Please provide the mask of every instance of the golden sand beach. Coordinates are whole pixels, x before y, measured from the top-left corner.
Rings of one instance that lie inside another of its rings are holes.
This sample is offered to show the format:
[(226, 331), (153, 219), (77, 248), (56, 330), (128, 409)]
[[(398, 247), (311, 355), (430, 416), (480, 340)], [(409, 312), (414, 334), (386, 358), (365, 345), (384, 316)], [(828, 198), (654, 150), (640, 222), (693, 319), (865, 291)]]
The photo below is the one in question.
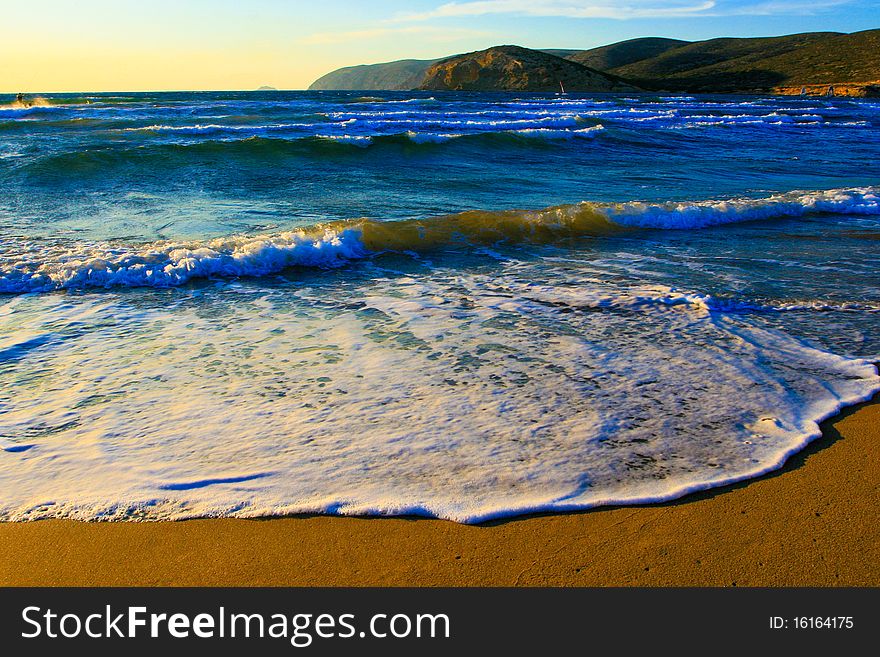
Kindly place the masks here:
[(214, 519), (153, 523), (87, 523), (55, 521), (0, 525), (0, 585), (150, 586), (712, 586), (880, 586), (880, 401), (852, 408), (823, 425), (824, 437), (793, 458), (783, 470), (753, 481), (692, 496), (670, 504), (602, 509), (581, 513), (529, 517), (471, 527), (439, 520), (319, 517), (297, 517), (261, 520)]

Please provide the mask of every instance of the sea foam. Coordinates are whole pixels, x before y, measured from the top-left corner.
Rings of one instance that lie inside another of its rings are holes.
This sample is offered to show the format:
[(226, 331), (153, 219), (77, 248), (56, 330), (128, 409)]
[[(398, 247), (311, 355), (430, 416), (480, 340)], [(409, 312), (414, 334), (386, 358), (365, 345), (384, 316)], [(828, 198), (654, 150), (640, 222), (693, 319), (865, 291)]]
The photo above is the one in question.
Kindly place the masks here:
[(0, 385), (8, 387), (10, 362), (20, 383), (4, 403), (0, 444), (0, 519), (13, 520), (65, 517), (87, 520), (145, 520), (314, 513), (349, 515), (425, 515), (469, 523), (529, 512), (574, 510), (609, 504), (656, 502), (752, 477), (780, 467), (789, 456), (819, 435), (818, 421), (880, 389), (876, 368), (869, 361), (828, 353), (773, 328), (761, 313), (728, 313), (713, 307), (699, 291), (594, 277), (591, 263), (570, 260), (563, 273), (536, 262), (501, 262), (490, 274), (434, 267), (428, 276), (385, 273), (364, 285), (253, 286), (233, 284), (155, 297), (123, 295), (30, 295), (0, 309), (0, 334), (16, 336), (0, 345)]

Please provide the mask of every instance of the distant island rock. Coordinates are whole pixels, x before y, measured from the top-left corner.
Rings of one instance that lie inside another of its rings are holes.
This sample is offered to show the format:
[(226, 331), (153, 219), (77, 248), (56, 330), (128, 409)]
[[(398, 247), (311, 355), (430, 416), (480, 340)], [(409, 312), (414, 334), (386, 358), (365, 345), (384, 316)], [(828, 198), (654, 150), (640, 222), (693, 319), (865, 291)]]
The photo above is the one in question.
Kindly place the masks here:
[(692, 42), (658, 37), (633, 39), (587, 50), (533, 50), (516, 46), (499, 46), (482, 51), (433, 60), (403, 60), (387, 63), (348, 67), (334, 71), (317, 80), (309, 89), (372, 91), (390, 90), (559, 91), (560, 81), (568, 91), (617, 91), (638, 89), (666, 92), (705, 93), (799, 93), (803, 88), (808, 95), (826, 94), (831, 86), (836, 95), (873, 96), (880, 94), (880, 29), (849, 34), (825, 32), (754, 38), (723, 38)]
[(606, 74), (552, 54), (511, 45), (505, 45), (441, 60), (428, 68), (419, 87), (420, 90), (553, 92), (562, 90), (587, 92), (632, 91), (636, 88), (615, 76)]
[(257, 91), (277, 91), (279, 90), (274, 87), (268, 86), (266, 86), (265, 85), (258, 88)]

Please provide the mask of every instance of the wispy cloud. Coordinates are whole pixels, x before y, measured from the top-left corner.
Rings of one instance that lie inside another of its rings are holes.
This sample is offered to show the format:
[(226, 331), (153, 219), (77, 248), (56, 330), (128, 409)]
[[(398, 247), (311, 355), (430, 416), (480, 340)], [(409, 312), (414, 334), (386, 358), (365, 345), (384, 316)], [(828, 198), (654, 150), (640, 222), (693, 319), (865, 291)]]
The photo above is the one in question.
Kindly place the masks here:
[(427, 12), (399, 15), (396, 20), (409, 21), (448, 17), (477, 16), (492, 14), (511, 14), (531, 16), (585, 18), (606, 18), (621, 19), (643, 17), (676, 16), (685, 16), (696, 15), (714, 8), (717, 3), (713, 0), (631, 0), (627, 2), (618, 2), (598, 0), (472, 0), (461, 2), (449, 2)]
[(499, 36), (495, 32), (451, 26), (446, 22), (425, 24), (436, 19), (501, 15), (536, 17), (611, 19), (617, 20), (741, 16), (803, 15), (814, 14), (862, 0), (456, 0), (440, 4), (434, 9), (417, 13), (402, 13), (380, 21), (377, 26), (354, 31), (314, 33), (304, 38), (299, 42), (310, 45), (331, 45), (343, 43), (372, 41), (397, 37), (417, 37), (429, 43), (446, 43)]
[(854, 2), (851, 0), (626, 0), (622, 1), (608, 0), (466, 0), (445, 3), (430, 11), (419, 13), (402, 14), (394, 18), (395, 22), (421, 21), (437, 18), (507, 14), (540, 17), (598, 18), (622, 20), (640, 18), (664, 18), (735, 15), (778, 15), (811, 13)]
[(368, 29), (344, 32), (325, 32), (312, 34), (304, 38), (301, 43), (312, 45), (326, 45), (382, 39), (397, 36), (418, 36), (423, 40), (435, 43), (442, 43), (494, 36), (493, 32), (473, 29), (416, 25), (401, 27), (380, 27)]
[(725, 8), (724, 15), (753, 15), (757, 16), (803, 14), (810, 15), (845, 5), (853, 4), (855, 0), (766, 0), (757, 2), (746, 3), (738, 7), (734, 2)]

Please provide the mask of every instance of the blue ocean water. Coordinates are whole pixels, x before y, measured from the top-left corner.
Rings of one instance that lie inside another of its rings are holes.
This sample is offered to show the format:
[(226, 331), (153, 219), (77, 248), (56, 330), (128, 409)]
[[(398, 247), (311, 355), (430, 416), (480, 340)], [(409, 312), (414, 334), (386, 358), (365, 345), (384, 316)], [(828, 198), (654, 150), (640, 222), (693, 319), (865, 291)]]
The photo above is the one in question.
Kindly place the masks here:
[(0, 518), (57, 517), (140, 519), (292, 513), (424, 514), (468, 522), (525, 512), (666, 499), (768, 472), (819, 435), (817, 422), (880, 389), (875, 363), (880, 357), (880, 246), (880, 102), (845, 98), (706, 96), (261, 92), (64, 95), (31, 99), (27, 107), (0, 97), (0, 461)]

